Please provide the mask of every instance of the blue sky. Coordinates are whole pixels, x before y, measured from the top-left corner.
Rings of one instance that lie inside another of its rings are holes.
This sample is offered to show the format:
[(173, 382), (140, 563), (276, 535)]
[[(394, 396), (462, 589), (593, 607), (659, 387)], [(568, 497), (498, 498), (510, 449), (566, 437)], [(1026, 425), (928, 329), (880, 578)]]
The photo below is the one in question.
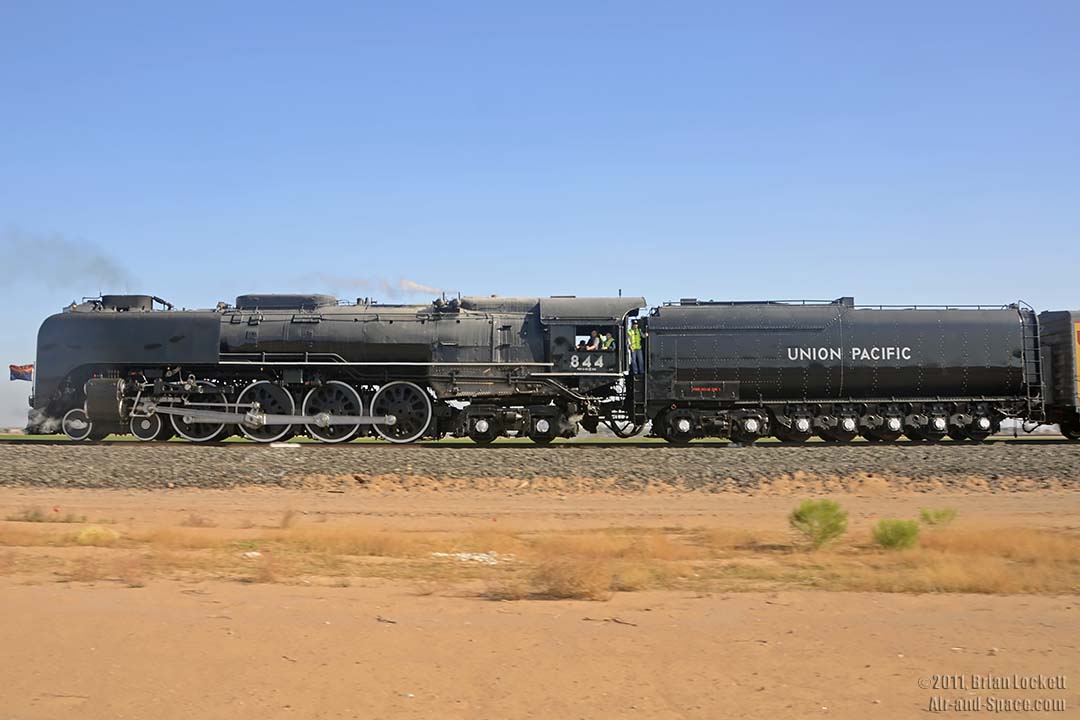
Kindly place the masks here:
[[(346, 296), (381, 294), (380, 283), (407, 280), (471, 294), (643, 294), (651, 303), (686, 296), (745, 299), (854, 296), (863, 303), (1007, 302), (1021, 297), (1039, 308), (1080, 307), (1076, 262), (1080, 225), (1080, 5), (1074, 2), (448, 3), (65, 3), (0, 1), (0, 238), (7, 267), (0, 275), (0, 303), (16, 312), (0, 335), (0, 353), (10, 362), (30, 362), (40, 319), (74, 298), (112, 289), (151, 292), (193, 308), (252, 291), (334, 291)], [(28, 384), (4, 382), (0, 390), (0, 424), (21, 424)]]

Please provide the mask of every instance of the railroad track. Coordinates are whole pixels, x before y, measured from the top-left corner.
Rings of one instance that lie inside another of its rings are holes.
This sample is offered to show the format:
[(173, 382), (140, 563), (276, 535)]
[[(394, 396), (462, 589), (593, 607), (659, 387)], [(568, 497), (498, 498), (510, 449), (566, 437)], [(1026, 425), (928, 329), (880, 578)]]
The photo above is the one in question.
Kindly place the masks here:
[[(689, 446), (676, 447), (663, 440), (640, 440), (583, 441), (555, 442), (549, 445), (538, 445), (529, 441), (504, 441), (482, 446), (467, 440), (436, 441), (396, 444), (370, 440), (333, 445), (333, 449), (350, 449), (358, 451), (374, 448), (406, 451), (419, 449), (526, 450), (549, 451), (624, 448), (664, 448), (668, 449), (707, 448), (741, 449), (747, 446), (727, 441), (694, 441)], [(753, 444), (753, 449), (788, 448), (803, 448), (809, 451), (834, 450), (839, 448), (872, 450), (890, 447), (929, 448), (970, 448), (993, 445), (1080, 445), (1079, 442), (1056, 436), (997, 436), (978, 443), (945, 440), (935, 443), (905, 440), (884, 444), (873, 443), (857, 440), (850, 443), (832, 443), (821, 441), (794, 443), (766, 440)], [(214, 443), (191, 443), (183, 441), (143, 442), (126, 439), (76, 442), (61, 436), (56, 438), (0, 438), (0, 445), (85, 447), (179, 448), (206, 447), (236, 449), (282, 448), (327, 449), (325, 444), (313, 441), (295, 441), (267, 444), (238, 439)]]

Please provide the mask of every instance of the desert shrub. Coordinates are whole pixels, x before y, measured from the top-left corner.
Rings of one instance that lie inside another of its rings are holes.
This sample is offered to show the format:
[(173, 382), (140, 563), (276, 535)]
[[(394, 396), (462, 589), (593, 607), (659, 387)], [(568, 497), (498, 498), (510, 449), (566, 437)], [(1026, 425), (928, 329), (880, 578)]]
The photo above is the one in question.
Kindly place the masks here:
[(84, 557), (76, 558), (69, 567), (67, 578), (72, 581), (79, 582), (94, 582), (107, 579), (109, 574), (107, 569), (100, 559), (88, 556)]
[(953, 522), (958, 514), (956, 508), (922, 508), (920, 511), (920, 519), (924, 524), (934, 527), (943, 527), (947, 526)]
[(806, 500), (799, 504), (789, 516), (789, 522), (792, 528), (804, 536), (815, 550), (846, 533), (848, 513), (836, 501), (824, 499), (822, 500)]
[(114, 530), (98, 526), (91, 526), (84, 529), (75, 535), (75, 542), (80, 545), (97, 546), (101, 547), (110, 546), (116, 543), (120, 538), (120, 534)]
[(45, 523), (81, 523), (86, 522), (86, 516), (81, 516), (68, 513), (60, 516), (58, 507), (54, 509), (52, 514), (47, 513), (38, 507), (33, 507), (22, 511), (18, 513), (7, 516), (5, 520), (16, 522)]
[(883, 547), (890, 549), (905, 549), (913, 547), (918, 540), (919, 526), (915, 520), (882, 519), (873, 527), (873, 537), (875, 542)]
[(207, 528), (216, 527), (216, 523), (211, 518), (194, 513), (190, 513), (188, 517), (179, 524), (184, 527)]
[(542, 563), (531, 576), (531, 583), (536, 596), (553, 599), (610, 600), (613, 575), (611, 570), (605, 562), (596, 560), (577, 558), (569, 558)]
[(288, 529), (293, 527), (299, 519), (299, 513), (294, 509), (289, 508), (285, 511), (279, 523), (279, 527), (282, 529)]

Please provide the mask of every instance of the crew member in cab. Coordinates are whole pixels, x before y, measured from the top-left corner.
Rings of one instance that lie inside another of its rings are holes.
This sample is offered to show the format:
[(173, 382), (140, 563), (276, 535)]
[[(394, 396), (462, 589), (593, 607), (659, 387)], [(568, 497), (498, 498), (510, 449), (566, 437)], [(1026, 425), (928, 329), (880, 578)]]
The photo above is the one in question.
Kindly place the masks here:
[(615, 341), (612, 331), (607, 331), (602, 341), (601, 348), (604, 352), (605, 351), (615, 350)]
[(639, 323), (637, 319), (631, 321), (631, 326), (627, 333), (631, 364), (631, 370), (632, 374), (644, 374), (643, 334), (639, 326)]
[(600, 351), (601, 339), (598, 330), (594, 329), (591, 332), (589, 340), (585, 350), (589, 351)]

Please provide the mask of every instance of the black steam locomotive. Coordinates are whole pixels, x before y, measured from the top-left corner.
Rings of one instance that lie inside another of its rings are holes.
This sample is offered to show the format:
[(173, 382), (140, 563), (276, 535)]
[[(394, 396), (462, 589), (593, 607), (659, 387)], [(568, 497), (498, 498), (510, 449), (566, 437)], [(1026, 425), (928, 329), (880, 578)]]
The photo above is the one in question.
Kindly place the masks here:
[[(541, 443), (606, 426), (620, 436), (632, 436), (650, 425), (652, 434), (679, 445), (700, 437), (725, 437), (745, 444), (770, 435), (795, 443), (817, 436), (833, 443), (854, 440), (983, 440), (1010, 418), (1034, 425), (1056, 423), (1068, 438), (1080, 439), (1080, 312), (1035, 312), (1025, 306), (924, 308), (857, 307), (850, 297), (830, 302), (702, 302), (690, 299), (653, 308), (642, 318), (644, 373), (629, 373), (626, 322), (646, 306), (644, 298), (441, 298), (425, 305), (344, 304), (329, 295), (244, 295), (213, 310), (181, 311), (153, 296), (109, 295), (73, 306), (45, 321), (40, 329), (28, 431), (85, 440), (128, 432), (147, 442), (177, 435), (191, 442), (215, 442), (238, 432), (257, 442), (283, 441), (298, 432), (331, 444), (373, 434), (395, 444), (451, 435), (486, 443), (511, 434)], [(605, 350), (585, 341), (611, 334)]]

